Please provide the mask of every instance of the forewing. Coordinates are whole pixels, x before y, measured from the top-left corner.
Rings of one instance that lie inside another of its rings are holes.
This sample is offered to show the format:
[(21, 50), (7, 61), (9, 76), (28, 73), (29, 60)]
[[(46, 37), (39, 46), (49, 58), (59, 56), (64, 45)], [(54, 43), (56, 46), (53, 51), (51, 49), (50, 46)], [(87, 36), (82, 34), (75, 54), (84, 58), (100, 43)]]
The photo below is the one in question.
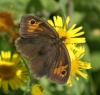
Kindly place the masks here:
[[(51, 80), (56, 82), (60, 84), (65, 84), (67, 81), (69, 77), (70, 71), (70, 58), (68, 52), (68, 51), (64, 45), (62, 44), (60, 48), (59, 49), (60, 53), (58, 58), (54, 61), (53, 65), (50, 71), (50, 74), (48, 76), (50, 79)], [(55, 62), (56, 60), (56, 64)], [(57, 57), (57, 54), (56, 55)]]
[(27, 38), (25, 37), (29, 38), (33, 37), (34, 33), (36, 37), (37, 35), (37, 38), (40, 34), (43, 35), (47, 35), (53, 37), (58, 37), (58, 35), (51, 25), (45, 21), (39, 18), (32, 15), (27, 15), (29, 14), (25, 15), (24, 15), (21, 20), (20, 26), (21, 28), (20, 29), (20, 33), (22, 37)]

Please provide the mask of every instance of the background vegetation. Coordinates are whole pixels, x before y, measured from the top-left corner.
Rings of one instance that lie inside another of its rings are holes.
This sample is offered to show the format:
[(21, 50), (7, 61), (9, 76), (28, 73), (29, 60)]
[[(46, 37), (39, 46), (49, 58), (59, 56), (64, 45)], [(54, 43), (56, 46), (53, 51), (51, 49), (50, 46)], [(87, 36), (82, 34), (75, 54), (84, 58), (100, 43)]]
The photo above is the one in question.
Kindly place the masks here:
[[(51, 18), (55, 15), (59, 15), (63, 17), (66, 16), (70, 16), (71, 19), (70, 26), (74, 23), (78, 24), (76, 25), (79, 26), (83, 26), (83, 30), (85, 31), (85, 35), (87, 43), (85, 44), (84, 44), (86, 49), (85, 58), (84, 56), (83, 60), (90, 62), (92, 66), (92, 69), (88, 71), (87, 70), (88, 75), (88, 79), (86, 80), (80, 77), (80, 79), (81, 80), (77, 81), (73, 78), (73, 86), (71, 87), (67, 86), (69, 85), (64, 85), (64, 86), (54, 83), (50, 81), (46, 78), (44, 78), (37, 80), (33, 78), (31, 84), (40, 84), (43, 89), (44, 89), (44, 94), (42, 95), (100, 95), (100, 0), (0, 0), (0, 15), (1, 17), (1, 12), (9, 13), (13, 19), (13, 23), (7, 15), (6, 16), (8, 19), (6, 23), (9, 25), (12, 23), (8, 30), (0, 30), (0, 51), (2, 50), (6, 51), (10, 50), (12, 53), (17, 51), (16, 50), (14, 44), (15, 39), (18, 37), (19, 37), (19, 25), (22, 15), (27, 14), (33, 14), (46, 20), (49, 19), (53, 19)], [(27, 84), (24, 85), (17, 90), (15, 91), (11, 91), (8, 93), (7, 94), (3, 92), (1, 88), (0, 89), (0, 95), (21, 95), (25, 94), (25, 89)], [(26, 82), (29, 83), (30, 79)], [(25, 95), (29, 95), (29, 92), (28, 94)]]

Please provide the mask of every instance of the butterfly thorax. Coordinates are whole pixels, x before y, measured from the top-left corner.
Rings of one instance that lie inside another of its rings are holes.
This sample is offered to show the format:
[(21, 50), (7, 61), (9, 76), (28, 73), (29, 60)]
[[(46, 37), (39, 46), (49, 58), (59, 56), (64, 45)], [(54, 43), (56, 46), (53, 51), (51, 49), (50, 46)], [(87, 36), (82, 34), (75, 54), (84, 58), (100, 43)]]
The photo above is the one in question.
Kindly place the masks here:
[(65, 42), (66, 38), (67, 37), (62, 36), (64, 37), (54, 39), (53, 44), (57, 45), (55, 44), (60, 45), (61, 45), (64, 40)]
[(48, 43), (45, 44), (41, 49), (39, 53), (40, 54), (44, 54), (51, 50), (53, 49), (51, 48), (55, 48), (53, 47), (58, 48), (59, 48), (64, 40), (66, 40), (66, 37), (61, 37), (63, 38), (56, 38), (50, 39), (49, 38)]

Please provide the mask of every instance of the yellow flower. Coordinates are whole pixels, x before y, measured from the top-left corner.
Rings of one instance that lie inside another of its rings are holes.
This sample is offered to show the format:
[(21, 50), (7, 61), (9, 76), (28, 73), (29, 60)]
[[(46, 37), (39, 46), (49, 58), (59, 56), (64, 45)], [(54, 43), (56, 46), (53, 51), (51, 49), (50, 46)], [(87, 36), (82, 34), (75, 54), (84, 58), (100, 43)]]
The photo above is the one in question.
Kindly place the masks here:
[[(87, 74), (83, 73), (82, 70), (85, 70), (85, 69), (90, 69), (91, 67), (90, 63), (87, 62), (80, 61), (81, 58), (84, 56), (84, 52), (85, 52), (84, 48), (80, 46), (80, 47), (77, 48), (77, 51), (76, 50), (74, 50), (74, 54), (73, 53), (70, 53), (71, 55), (70, 56), (72, 56), (71, 58), (73, 59), (71, 59), (71, 71), (70, 72), (69, 80), (68, 80), (67, 84), (69, 84), (70, 86), (72, 86), (72, 76), (74, 76), (76, 79), (79, 80), (79, 78), (76, 75), (79, 75), (86, 79), (87, 78)], [(74, 55), (74, 56), (73, 56)]]
[(78, 37), (81, 36), (84, 34), (84, 31), (78, 32), (83, 28), (81, 27), (75, 28), (76, 24), (73, 24), (71, 28), (68, 29), (68, 24), (70, 20), (70, 19), (71, 18), (67, 17), (65, 22), (63, 24), (63, 21), (61, 17), (59, 16), (55, 17), (55, 16), (53, 17), (54, 23), (52, 20), (48, 20), (48, 24), (49, 22), (54, 28), (57, 32), (59, 36), (59, 38), (66, 37), (66, 38), (63, 42), (66, 47), (67, 51), (68, 50), (71, 62), (71, 69), (69, 78), (67, 82), (67, 84), (72, 85), (72, 76), (73, 76), (78, 80), (79, 78), (75, 75), (77, 74), (83, 77), (84, 78), (88, 77), (86, 76), (88, 75), (84, 73), (80, 70), (90, 69), (91, 68), (90, 63), (86, 62), (83, 62), (79, 60), (84, 56), (85, 49), (84, 48), (80, 46), (81, 47), (77, 47), (78, 44), (81, 43), (85, 43), (85, 38), (83, 37)]
[(13, 54), (12, 58), (11, 56), (11, 52), (9, 51), (7, 52), (1, 51), (0, 62), (0, 87), (2, 87), (5, 92), (8, 92), (9, 91), (9, 87), (13, 90), (15, 90), (20, 86), (25, 83), (28, 77), (28, 73), (27, 69), (24, 65), (23, 63), (20, 63), (20, 59), (19, 55), (15, 53), (16, 54)]
[(55, 17), (54, 15), (54, 19), (53, 17), (54, 21), (54, 22), (53, 24), (52, 20), (48, 20), (48, 23), (52, 25), (50, 26), (53, 26), (56, 31), (58, 32), (59, 36), (59, 38), (63, 37), (67, 37), (65, 38), (67, 39), (62, 42), (67, 46), (68, 44), (79, 43), (85, 43), (85, 38), (84, 37), (76, 38), (74, 38), (82, 35), (85, 33), (83, 31), (79, 33), (78, 33), (82, 28), (83, 27), (79, 27), (75, 29), (74, 29), (76, 25), (77, 24), (72, 25), (72, 26), (68, 31), (67, 27), (70, 20), (70, 19), (68, 16), (65, 22), (64, 23), (63, 25), (63, 21), (61, 17), (59, 16)]
[(43, 93), (43, 88), (39, 85), (33, 85), (31, 88), (31, 95), (42, 95)]

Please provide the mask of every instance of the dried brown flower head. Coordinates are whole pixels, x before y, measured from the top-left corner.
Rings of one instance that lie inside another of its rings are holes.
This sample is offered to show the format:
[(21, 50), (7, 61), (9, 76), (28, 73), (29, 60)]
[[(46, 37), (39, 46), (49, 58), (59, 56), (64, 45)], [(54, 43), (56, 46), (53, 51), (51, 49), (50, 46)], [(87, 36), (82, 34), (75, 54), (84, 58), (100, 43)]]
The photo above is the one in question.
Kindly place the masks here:
[(12, 29), (14, 22), (13, 24), (13, 20), (11, 14), (7, 12), (0, 12), (0, 31), (4, 32), (9, 31)]

